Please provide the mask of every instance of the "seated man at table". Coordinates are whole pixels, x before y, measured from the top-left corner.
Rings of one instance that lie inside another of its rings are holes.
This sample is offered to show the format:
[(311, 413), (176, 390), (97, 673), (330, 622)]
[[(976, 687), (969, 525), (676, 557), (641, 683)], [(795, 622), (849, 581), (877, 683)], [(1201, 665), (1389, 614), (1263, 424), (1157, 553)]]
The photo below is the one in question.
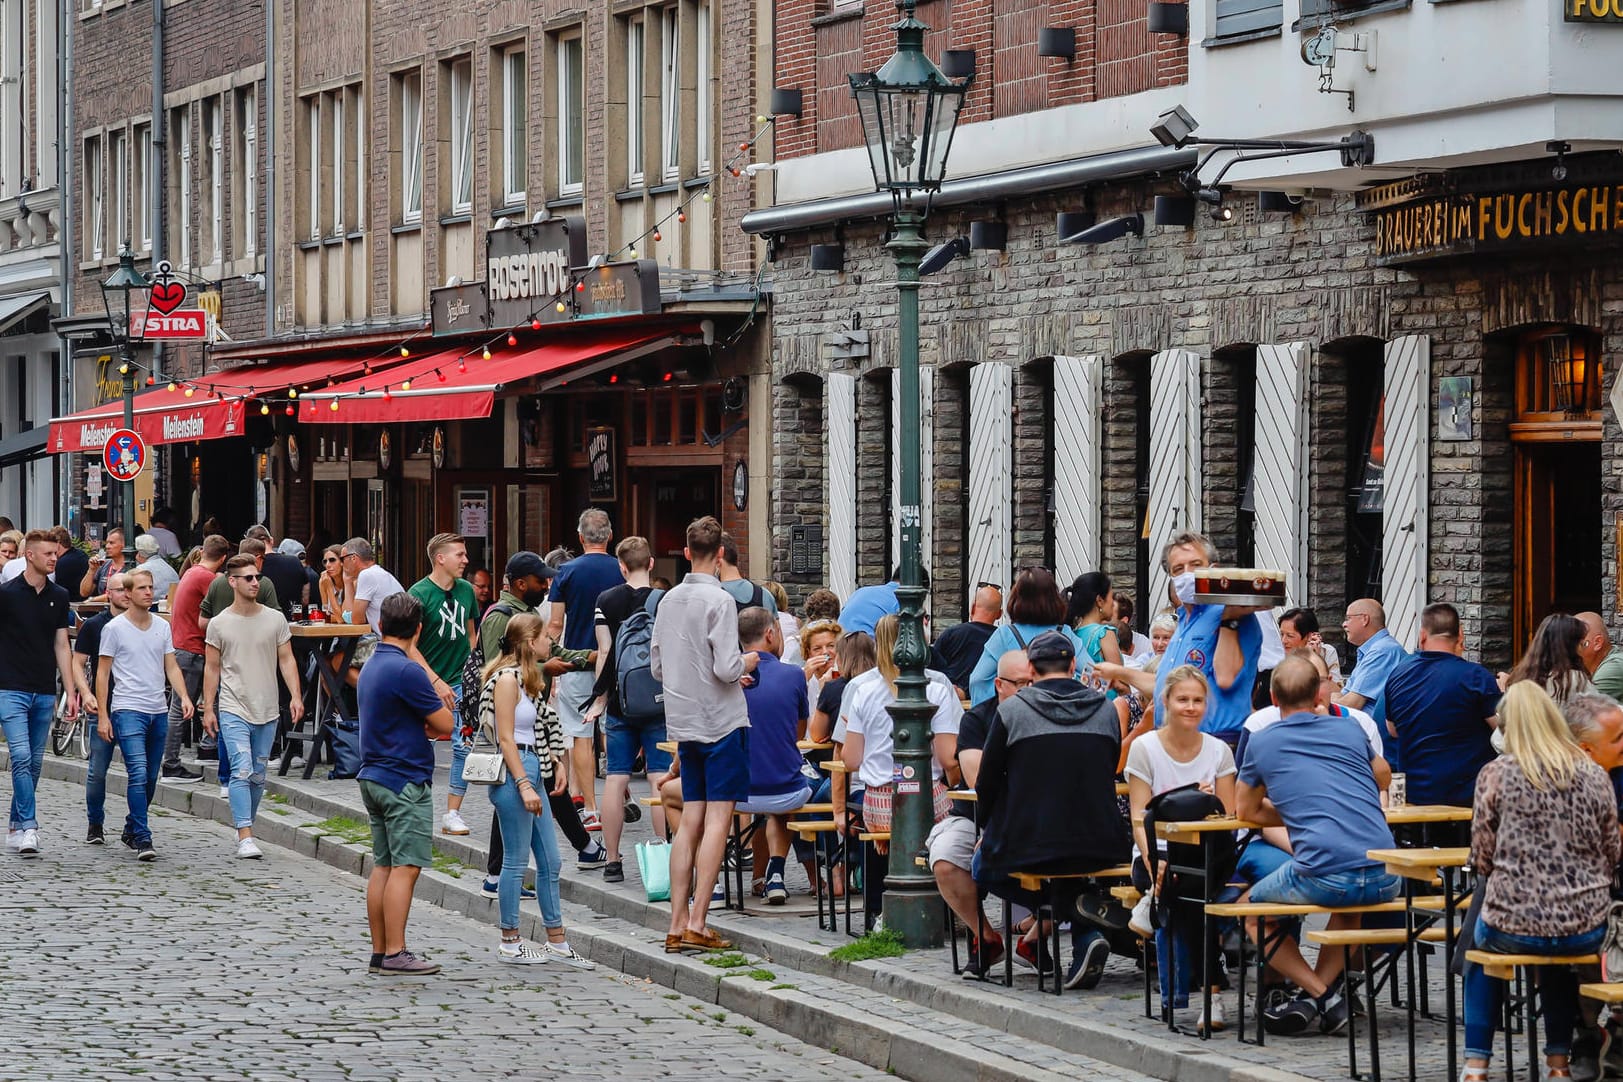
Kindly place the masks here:
[[(1002, 959), (1005, 946), (999, 933), (988, 925), (971, 871), (977, 839), (975, 802), (954, 801), (950, 815), (935, 825), (927, 839), (928, 862), (942, 898), (970, 931), (968, 974), (981, 977)], [(965, 787), (973, 789), (977, 783), (982, 751), (1000, 704), (1033, 683), (1033, 671), (1024, 650), (1011, 650), (1000, 656), (994, 681), (995, 696), (964, 712), (957, 737), (956, 752)]]
[[(1043, 900), (1015, 885), (1014, 873), (1072, 874), (1092, 872), (1127, 863), (1132, 843), (1115, 796), (1115, 772), (1122, 738), (1115, 708), (1102, 693), (1075, 680), (1075, 641), (1057, 630), (1037, 635), (1026, 648), (1036, 682), (1000, 703), (985, 742), (975, 787), (985, 832), (973, 862), (975, 880), (985, 891), (1033, 907)], [(1066, 988), (1096, 987), (1111, 949), (1102, 934), (1078, 914), (1073, 914), (1073, 960), (1065, 979)], [(1039, 924), (1034, 922), (1032, 932), (1017, 950), (1045, 969)]]
[(1401, 747), (1401, 761), (1405, 774), (1407, 803), (1472, 807), (1477, 775), (1497, 754), (1491, 742), (1501, 693), (1493, 673), (1481, 665), (1464, 659), (1464, 639), (1457, 610), (1451, 605), (1437, 602), (1423, 609), (1417, 652), (1412, 660), (1392, 673), (1386, 684), (1386, 726)]
[[(1240, 819), (1268, 826), (1286, 826), (1293, 848), (1291, 861), (1256, 883), (1241, 900), (1334, 907), (1360, 906), (1390, 900), (1398, 894), (1399, 881), (1368, 856), (1369, 851), (1394, 845), (1380, 802), (1379, 789), (1389, 782), (1390, 771), (1352, 718), (1314, 713), (1322, 678), (1308, 658), (1288, 657), (1275, 668), (1270, 691), (1283, 719), (1250, 735), (1245, 763), (1240, 770), (1236, 798)], [(1265, 1011), (1265, 1023), (1273, 1034), (1298, 1035), (1317, 1022), (1322, 1033), (1340, 1033), (1348, 1023), (1349, 1007), (1340, 979), (1343, 960), (1342, 951), (1320, 951), (1316, 967), (1307, 965), (1295, 940), (1284, 938), (1271, 958), (1271, 967), (1302, 990), (1298, 997)], [(1359, 926), (1358, 915), (1333, 914), (1328, 924), (1332, 930)]]
[(740, 649), (759, 654), (759, 663), (744, 696), (749, 721), (749, 798), (735, 809), (740, 812), (766, 816), (765, 831), (767, 854), (764, 876), (764, 895), (769, 905), (783, 905), (789, 898), (783, 872), (791, 843), (786, 814), (805, 806), (812, 793), (811, 783), (802, 771), (804, 760), (797, 745), (798, 734), (810, 715), (804, 672), (779, 660), (783, 645), (778, 617), (764, 607), (749, 607), (738, 615)]

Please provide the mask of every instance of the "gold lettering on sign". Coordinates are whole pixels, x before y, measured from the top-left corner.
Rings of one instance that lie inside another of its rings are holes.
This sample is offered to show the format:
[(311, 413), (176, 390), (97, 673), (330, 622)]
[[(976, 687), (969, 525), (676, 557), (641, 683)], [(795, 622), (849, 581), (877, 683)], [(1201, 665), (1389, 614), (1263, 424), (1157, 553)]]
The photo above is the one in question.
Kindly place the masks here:
[(1623, 233), (1623, 184), (1437, 197), (1396, 205), (1383, 205), (1374, 209), (1377, 260), (1401, 261), (1429, 256), (1516, 247), (1525, 242), (1601, 234)]
[(626, 296), (625, 286), (622, 279), (615, 278), (593, 283), (590, 288), (591, 299), (594, 304), (624, 301)]

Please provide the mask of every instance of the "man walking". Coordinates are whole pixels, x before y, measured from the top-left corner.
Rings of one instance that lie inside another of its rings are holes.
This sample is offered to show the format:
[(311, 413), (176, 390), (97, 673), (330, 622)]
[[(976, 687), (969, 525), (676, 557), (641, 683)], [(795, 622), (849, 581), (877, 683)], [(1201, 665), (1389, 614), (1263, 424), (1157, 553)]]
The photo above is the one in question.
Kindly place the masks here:
[[(412, 585), (409, 592), (423, 605), (424, 619), (418, 648), (436, 687), (447, 686), (453, 698), (452, 711), (459, 708), (463, 693), (462, 670), (478, 633), (474, 589), (463, 577), (468, 561), (464, 539), (452, 533), (439, 533), (426, 544), (431, 572)], [(458, 725), (452, 732), (452, 759), (447, 807), (441, 830), (449, 835), (467, 835), (470, 831), (459, 812), (468, 787), (462, 775), (468, 749)], [(476, 695), (478, 688), (467, 690)]]
[[(567, 650), (592, 650), (596, 648), (595, 612), (598, 596), (623, 581), (617, 560), (606, 551), (613, 534), (608, 514), (598, 508), (588, 508), (578, 519), (578, 536), (584, 552), (559, 568), (551, 587), (548, 635)], [(591, 671), (566, 672), (558, 677), (555, 704), (566, 739), (570, 740), (571, 790), (584, 804), (583, 822), (589, 831), (601, 829), (595, 793), (596, 768), (595, 721), (587, 719), (585, 712), (593, 696), (594, 675)]]
[(276, 676), (279, 669), (290, 696), (289, 707), (291, 723), (297, 725), (304, 712), (288, 623), (279, 611), (259, 604), (257, 596), (263, 582), (254, 558), (240, 554), (229, 561), (225, 572), (234, 594), (233, 605), (210, 620), (206, 635), (203, 727), (226, 747), (230, 764), (229, 801), (238, 836), (236, 857), (255, 860), (263, 855), (252, 836), (252, 827), (263, 792), (269, 756), (276, 734), (280, 711)]
[(966, 696), (971, 675), (998, 621), (1002, 617), (1003, 599), (1000, 588), (990, 583), (982, 583), (976, 589), (971, 602), (968, 620), (949, 628), (938, 637), (932, 647), (932, 668), (942, 672), (959, 692), (960, 696)]
[[(99, 845), (104, 843), (105, 800), (106, 777), (117, 744), (101, 737), (98, 705), (89, 681), (94, 679), (95, 667), (99, 665), (101, 634), (111, 620), (127, 611), (129, 604), (128, 581), (124, 573), (113, 573), (107, 577), (105, 587), (109, 607), (93, 616), (82, 624), (73, 643), (74, 676), (88, 728), (89, 757), (86, 787), (87, 830), (86, 844)], [(130, 825), (127, 819), (122, 838), (127, 842), (130, 835)], [(178, 699), (173, 708), (178, 712)]]
[[(203, 674), (205, 663), (205, 643), (201, 620), (201, 604), (231, 551), (230, 541), (222, 535), (214, 534), (204, 538), (201, 561), (186, 571), (177, 587), (170, 615), (170, 624), (175, 647), (176, 662), (182, 673), (188, 695), (194, 702), (201, 701)], [(171, 701), (161, 778), (176, 782), (194, 782), (203, 778), (201, 772), (188, 769), (181, 763), (179, 755), (187, 724), (181, 715), (177, 698)]]
[(102, 740), (116, 740), (126, 766), (129, 844), (144, 863), (157, 859), (147, 815), (157, 785), (158, 770), (167, 731), (167, 704), (164, 694), (165, 679), (180, 702), (182, 718), (190, 719), (195, 709), (175, 659), (171, 630), (168, 622), (151, 614), (154, 597), (151, 572), (138, 569), (126, 574), (131, 608), (107, 624), (99, 645), (96, 698), (103, 707), (98, 726)]
[(616, 645), (622, 626), (636, 613), (645, 609), (652, 594), (650, 576), (653, 560), (648, 540), (633, 536), (622, 540), (615, 552), (624, 582), (599, 594), (594, 618), (597, 651), (596, 676), (597, 698), (589, 713), (604, 719), (606, 752), (606, 777), (601, 815), (602, 843), (606, 851), (605, 882), (621, 882), (624, 878), (620, 842), (625, 822), (640, 819), (641, 806), (628, 802), (630, 779), (639, 746), (642, 750), (649, 779), (668, 771), (671, 756), (657, 746), (668, 738), (663, 709), (643, 715), (627, 711), (619, 696)]
[(384, 975), (430, 975), (440, 967), (406, 950), (406, 927), (415, 883), (422, 868), (431, 865), (434, 807), (431, 786), (436, 759), (429, 735), (449, 735), (454, 723), (454, 712), (436, 693), (425, 668), (409, 656), (415, 652), (423, 618), (422, 602), (402, 590), (378, 601), (380, 641), (370, 663), (362, 670), (358, 683), (362, 767), (357, 775), (371, 826), (374, 867), (367, 886), (367, 909), (372, 945), (369, 972)]
[(660, 603), (651, 642), (650, 673), (664, 685), (667, 733), (679, 743), (677, 763), (684, 801), (680, 828), (674, 838), (670, 858), (672, 916), (665, 942), (666, 951), (726, 949), (732, 944), (706, 926), (707, 904), (719, 874), (735, 803), (749, 797), (748, 715), (740, 680), (758, 666), (758, 655), (739, 650), (737, 606), (715, 576), (722, 529), (716, 519), (707, 515), (687, 527), (685, 553), (693, 570)]
[(0, 723), (8, 745), (12, 786), (7, 846), (26, 858), (39, 855), (36, 788), (42, 769), (56, 698), (56, 681), (59, 673), (67, 696), (66, 717), (75, 718), (79, 705), (67, 632), (70, 614), (68, 592), (48, 578), (57, 566), (58, 544), (48, 533), (35, 530), (24, 536), (24, 572), (0, 586)]

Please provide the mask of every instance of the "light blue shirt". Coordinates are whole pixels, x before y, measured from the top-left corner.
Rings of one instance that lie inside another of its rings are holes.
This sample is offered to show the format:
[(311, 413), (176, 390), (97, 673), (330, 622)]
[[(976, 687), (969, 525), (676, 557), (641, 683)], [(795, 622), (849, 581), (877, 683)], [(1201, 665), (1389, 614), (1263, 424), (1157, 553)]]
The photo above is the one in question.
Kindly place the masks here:
[(1355, 669), (1344, 686), (1344, 693), (1356, 693), (1365, 700), (1365, 710), (1379, 726), (1384, 726), (1386, 719), (1386, 686), (1389, 676), (1400, 666), (1409, 660), (1410, 656), (1383, 627), (1357, 649)]
[(1006, 652), (1025, 649), (1037, 636), (1050, 631), (1061, 631), (1072, 640), (1078, 661), (1078, 676), (1090, 669), (1092, 664), (1083, 643), (1075, 631), (1066, 625), (1003, 624), (998, 626), (988, 639), (971, 676), (969, 688), (971, 705), (996, 697), (994, 682), (1000, 657)]
[[(1199, 670), (1207, 680), (1210, 690), (1207, 711), (1200, 727), (1201, 732), (1217, 735), (1239, 733), (1250, 713), (1263, 639), (1260, 615), (1240, 618), (1237, 634), (1242, 657), (1242, 669), (1229, 689), (1220, 688), (1215, 676), (1214, 663), (1225, 607), (1221, 605), (1186, 605), (1179, 612), (1177, 626), (1156, 673), (1156, 704), (1163, 702), (1167, 676), (1179, 666), (1189, 665)], [(1164, 712), (1157, 711), (1158, 725)]]
[(861, 631), (873, 636), (877, 622), (884, 616), (899, 612), (897, 593), (899, 582), (889, 582), (882, 584), (862, 587), (854, 591), (846, 602), (839, 615), (839, 622), (843, 633)]

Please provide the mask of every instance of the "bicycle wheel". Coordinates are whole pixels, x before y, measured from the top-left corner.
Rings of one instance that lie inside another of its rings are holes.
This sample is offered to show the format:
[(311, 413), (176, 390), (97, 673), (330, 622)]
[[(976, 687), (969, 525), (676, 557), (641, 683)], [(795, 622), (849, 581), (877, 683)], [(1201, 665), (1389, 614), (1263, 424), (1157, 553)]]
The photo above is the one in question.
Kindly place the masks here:
[(71, 754), (80, 758), (85, 758), (87, 753), (83, 750), (86, 740), (83, 731), (83, 718), (65, 719), (66, 695), (59, 698), (53, 717), (52, 734), (52, 751), (59, 756), (67, 756)]

